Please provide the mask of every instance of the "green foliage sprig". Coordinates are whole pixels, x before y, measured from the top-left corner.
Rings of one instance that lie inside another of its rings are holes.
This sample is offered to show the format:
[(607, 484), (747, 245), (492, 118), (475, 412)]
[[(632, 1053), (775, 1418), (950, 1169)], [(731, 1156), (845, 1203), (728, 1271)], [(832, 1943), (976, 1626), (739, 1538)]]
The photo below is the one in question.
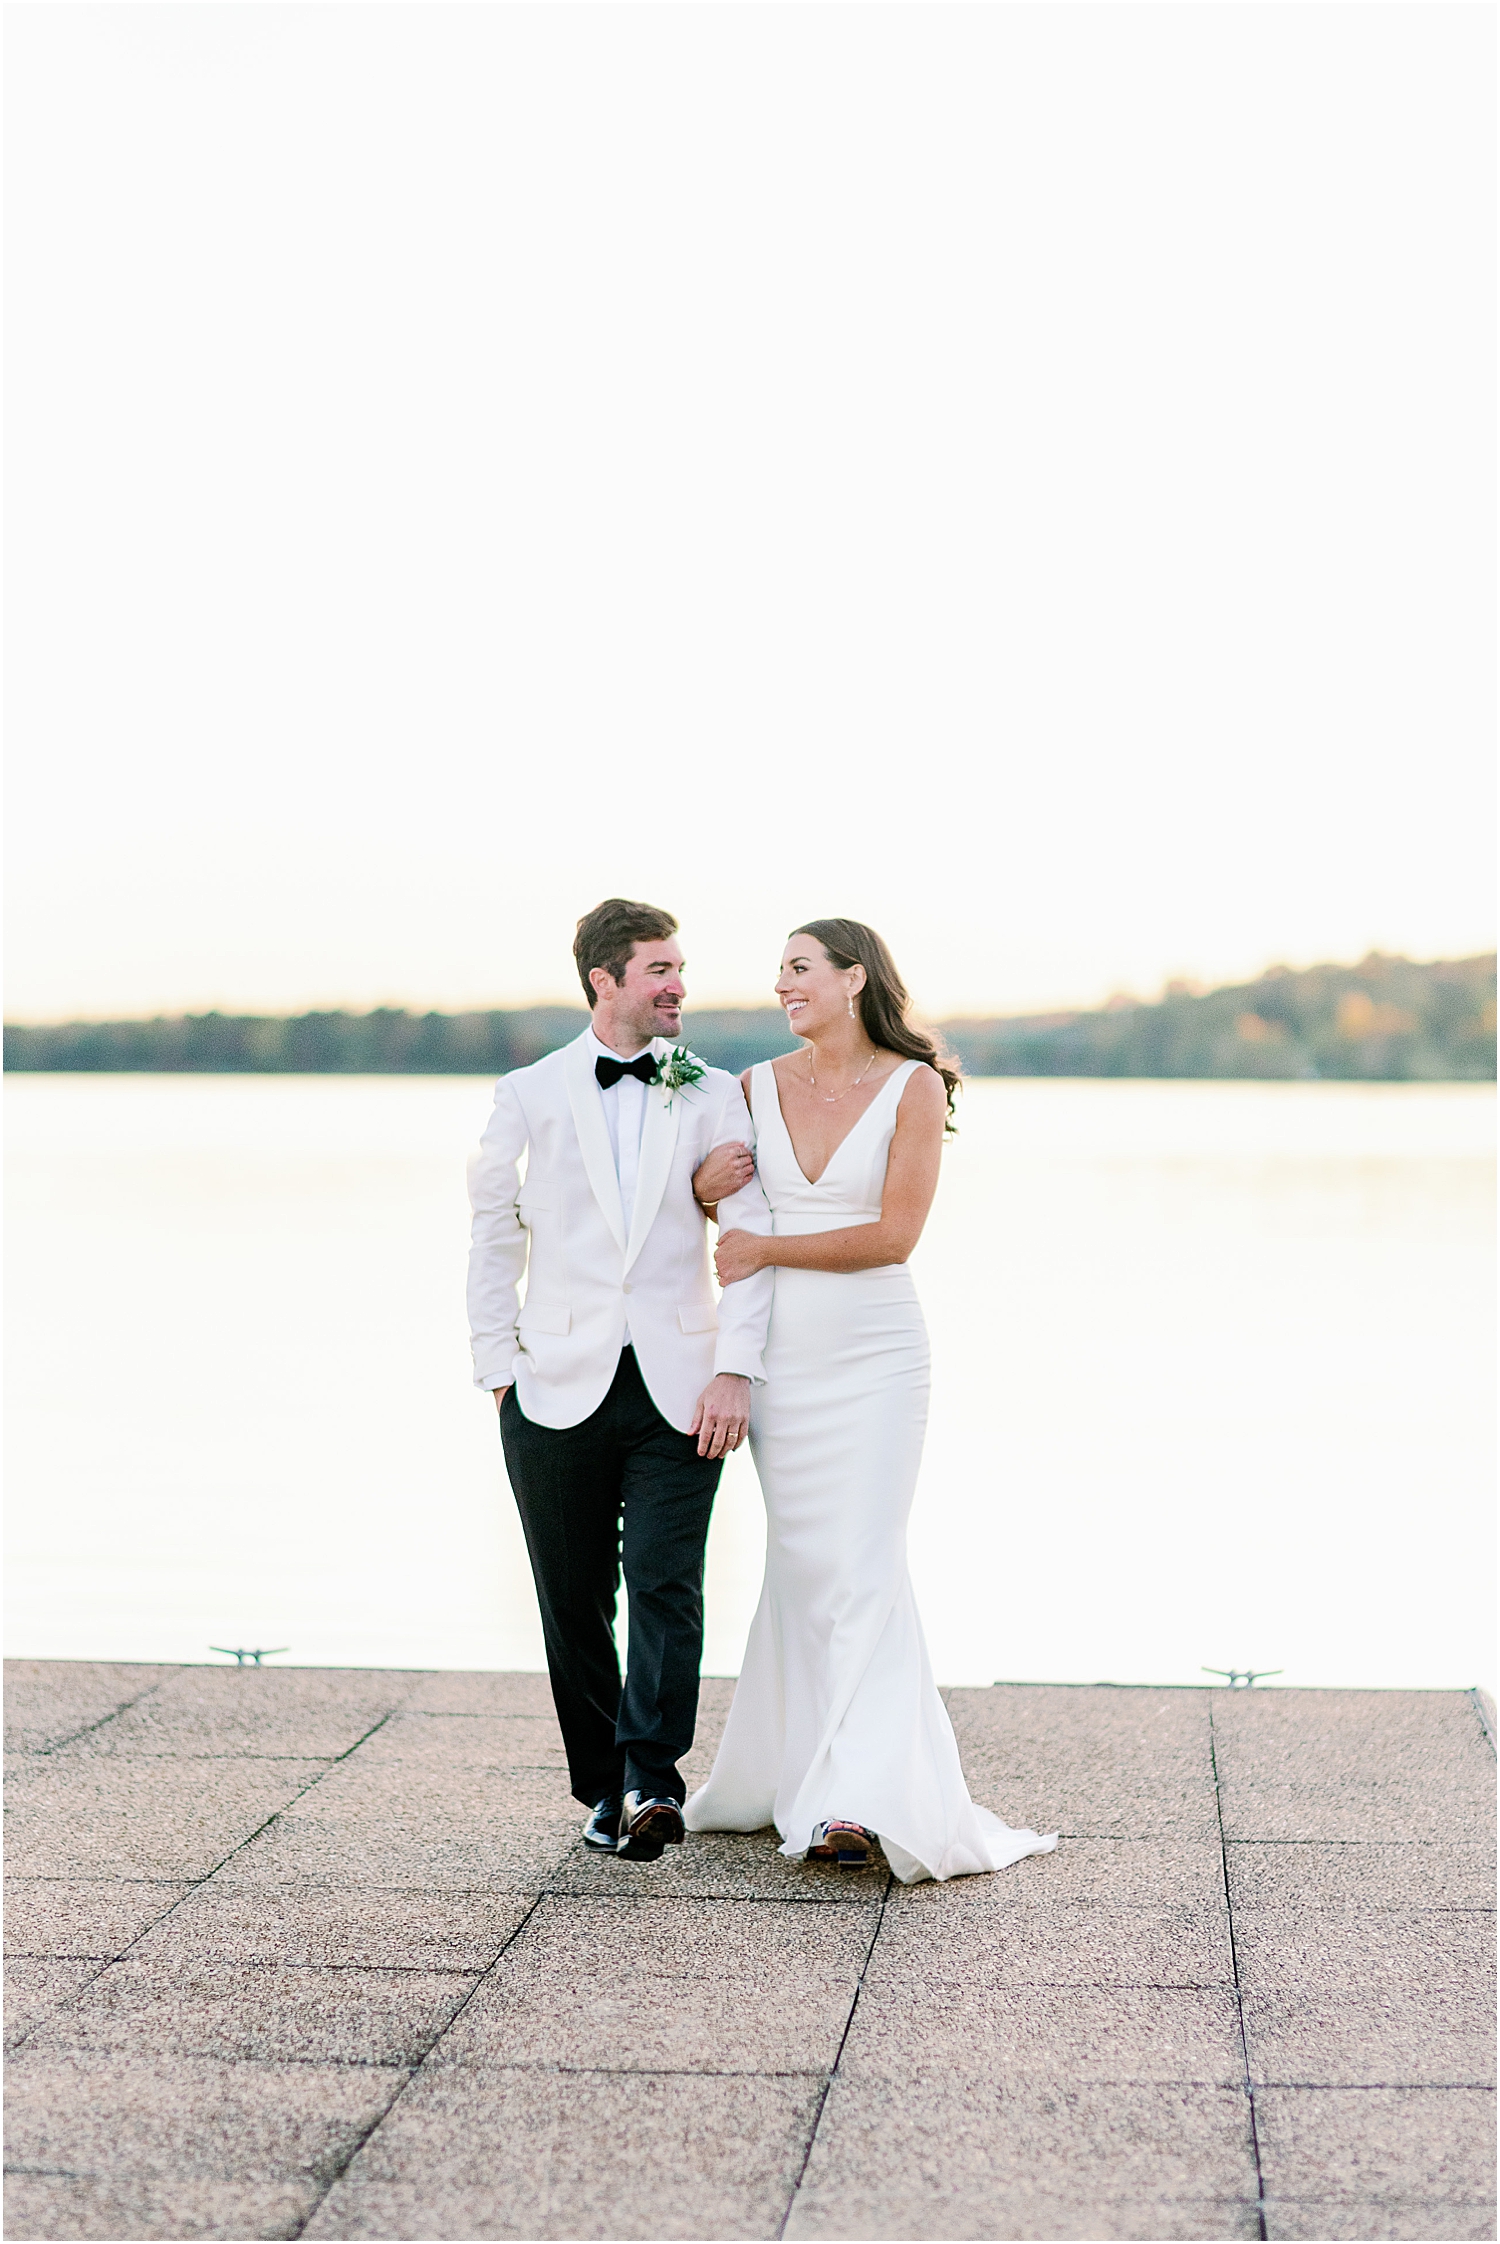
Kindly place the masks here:
[(686, 1046), (678, 1046), (659, 1060), (651, 1082), (666, 1094), (666, 1105), (670, 1108), (676, 1093), (701, 1081), (707, 1073), (706, 1067), (695, 1058)]

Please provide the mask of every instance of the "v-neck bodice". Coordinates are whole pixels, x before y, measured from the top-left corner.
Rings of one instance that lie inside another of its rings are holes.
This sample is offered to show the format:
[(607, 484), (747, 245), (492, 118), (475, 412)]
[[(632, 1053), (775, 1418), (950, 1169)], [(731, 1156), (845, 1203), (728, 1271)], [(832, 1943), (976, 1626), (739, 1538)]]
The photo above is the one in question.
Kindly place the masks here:
[(835, 1150), (816, 1183), (809, 1180), (799, 1165), (781, 1107), (773, 1063), (760, 1062), (751, 1073), (751, 1107), (756, 1129), (758, 1170), (778, 1235), (797, 1235), (876, 1222), (880, 1219), (886, 1169), (902, 1089), (921, 1062), (907, 1060), (893, 1071)]

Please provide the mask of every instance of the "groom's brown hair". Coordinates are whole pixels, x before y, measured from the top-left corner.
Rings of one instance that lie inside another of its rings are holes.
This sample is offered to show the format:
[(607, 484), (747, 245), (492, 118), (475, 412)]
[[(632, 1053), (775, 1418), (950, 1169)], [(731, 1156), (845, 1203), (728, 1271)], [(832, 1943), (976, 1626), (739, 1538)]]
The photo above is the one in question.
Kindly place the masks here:
[(605, 970), (618, 985), (622, 983), (635, 943), (661, 940), (677, 932), (679, 923), (670, 913), (648, 904), (619, 898), (606, 899), (578, 921), (573, 951), (582, 985), (591, 1010), (598, 999), (589, 977), (594, 967)]

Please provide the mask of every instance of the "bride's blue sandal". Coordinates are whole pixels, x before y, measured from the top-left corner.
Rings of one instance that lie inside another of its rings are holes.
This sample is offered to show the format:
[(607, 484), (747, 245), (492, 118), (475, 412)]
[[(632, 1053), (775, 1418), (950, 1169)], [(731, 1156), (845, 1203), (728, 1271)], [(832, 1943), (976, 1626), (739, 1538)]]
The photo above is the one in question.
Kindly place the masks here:
[(859, 1824), (831, 1818), (814, 1826), (807, 1852), (807, 1860), (836, 1862), (839, 1868), (854, 1869), (866, 1867), (878, 1836)]

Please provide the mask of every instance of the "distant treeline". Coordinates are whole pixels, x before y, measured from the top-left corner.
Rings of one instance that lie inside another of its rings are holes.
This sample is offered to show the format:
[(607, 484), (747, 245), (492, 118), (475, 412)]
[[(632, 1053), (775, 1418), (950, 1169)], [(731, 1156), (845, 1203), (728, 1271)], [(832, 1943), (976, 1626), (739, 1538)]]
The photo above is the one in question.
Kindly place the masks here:
[[(136, 1021), (35, 1026), (7, 1024), (4, 1031), (5, 1066), (10, 1070), (398, 1074), (498, 1074), (530, 1063), (578, 1035), (589, 1017), (582, 1003), (575, 1007), (560, 1006), (450, 1014), (381, 1008), (365, 1014), (316, 1012), (288, 1018), (209, 1014)], [(683, 1036), (713, 1062), (738, 1068), (796, 1047), (779, 1008), (692, 1012)]]
[[(1356, 967), (1272, 968), (1253, 982), (1203, 993), (1175, 984), (1156, 1003), (1117, 998), (1103, 1009), (1024, 1017), (952, 1020), (940, 1025), (941, 1038), (971, 1075), (1481, 1081), (1495, 1077), (1496, 956), (1424, 964), (1373, 953)], [(208, 1014), (140, 1021), (5, 1027), (5, 1066), (14, 1071), (83, 1071), (497, 1074), (529, 1063), (578, 1033), (587, 1017), (583, 1006), (447, 1014), (384, 1008), (365, 1014), (318, 1012), (287, 1018)], [(778, 1008), (689, 1011), (684, 1035), (711, 1062), (737, 1070), (795, 1047)]]
[(1496, 1067), (1496, 961), (1494, 953), (1461, 960), (1423, 963), (1373, 953), (1355, 967), (1270, 968), (1255, 981), (1202, 993), (1174, 984), (1153, 1004), (1118, 998), (1102, 1010), (1000, 1020), (953, 1020), (943, 1032), (972, 1075), (1389, 1080), (1493, 1080)]

